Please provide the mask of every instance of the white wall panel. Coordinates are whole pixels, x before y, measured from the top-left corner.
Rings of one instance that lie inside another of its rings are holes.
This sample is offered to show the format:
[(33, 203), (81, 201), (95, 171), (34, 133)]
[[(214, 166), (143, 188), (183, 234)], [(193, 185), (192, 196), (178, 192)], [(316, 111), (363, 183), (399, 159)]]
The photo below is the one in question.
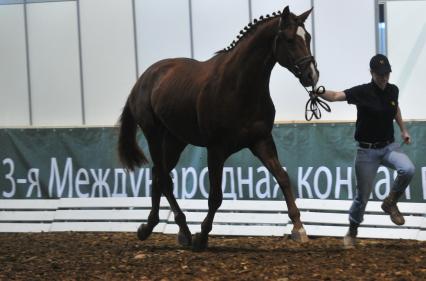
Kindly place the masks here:
[(0, 126), (16, 126), (29, 125), (30, 120), (29, 113), (29, 100), (28, 95), (27, 72), (25, 42), (24, 9), (23, 5), (0, 5), (0, 98)]
[[(276, 111), (275, 121), (304, 120), (304, 112), (305, 104), (308, 98), (308, 94), (295, 76), (289, 71), (281, 66), (277, 63), (271, 75), (270, 90), (272, 99), (273, 99)], [(252, 12), (253, 18), (258, 18), (262, 15), (271, 14), (278, 11), (282, 11), (284, 7), (288, 5), (290, 9), (294, 14), (299, 15), (311, 8), (311, 0), (288, 0), (284, 1), (280, 0), (252, 0)], [(305, 23), (306, 30), (312, 34), (312, 13)], [(313, 51), (312, 44), (311, 45), (312, 52)]]
[[(375, 52), (375, 1), (371, 0), (208, 0), (135, 0), (137, 44), (135, 44), (132, 4), (133, 0), (80, 0), (80, 21), (81, 33), (84, 101), (81, 100), (81, 90), (78, 37), (77, 1), (33, 3), (28, 4), (29, 61), (31, 81), (33, 119), (34, 125), (78, 125), (83, 123), (82, 103), (87, 125), (110, 125), (116, 122), (131, 88), (136, 80), (136, 62), (141, 73), (154, 62), (164, 58), (191, 56), (190, 20), (192, 20), (194, 58), (201, 60), (209, 59), (214, 53), (228, 46), (249, 21), (249, 4), (251, 4), (253, 18), (281, 10), (288, 4), (292, 12), (299, 14), (314, 6), (314, 17), (309, 17), (306, 26), (313, 37), (320, 74), (320, 84), (330, 89), (339, 90), (370, 81), (368, 61)], [(426, 1), (387, 1), (389, 56), (394, 69), (390, 79), (402, 89), (400, 98), (404, 118), (423, 118), (421, 105), (422, 81), (426, 57), (424, 45), (426, 31), (423, 6)], [(29, 125), (29, 111), (26, 66), (23, 8), (19, 5), (0, 5), (0, 122), (0, 126)], [(270, 89), (277, 110), (276, 121), (304, 120), (304, 110), (307, 94), (297, 79), (287, 70), (277, 64), (272, 73)], [(323, 113), (323, 120), (353, 120), (356, 116), (356, 107), (341, 103), (331, 103), (332, 114)], [(135, 45), (138, 46), (138, 61), (135, 61)], [(189, 2), (192, 3), (192, 18), (190, 19)]]
[(83, 65), (84, 95), (86, 123), (90, 125), (111, 125), (116, 123), (129, 93), (136, 80), (136, 70), (132, 0), (80, 0), (80, 7), (82, 51)]
[(82, 123), (80, 80), (78, 54), (77, 11), (75, 2), (56, 2), (54, 3), (46, 3), (28, 4), (28, 34), (29, 48), (33, 120), (34, 125), (78, 125)]
[(194, 45), (194, 58), (200, 60), (206, 60), (213, 56), (215, 52), (226, 48), (237, 36), (242, 28), (249, 23), (249, 9), (247, 0), (192, 0), (193, 31)]
[[(355, 85), (369, 82), (371, 78), (369, 71), (369, 60), (376, 53), (375, 20), (375, 7), (376, 1), (370, 0), (326, 0), (314, 0), (315, 22), (315, 38), (316, 56), (320, 73), (320, 78), (319, 85), (324, 85), (327, 89), (336, 90), (344, 90)], [(331, 103), (332, 113), (323, 115), (323, 119), (327, 120), (354, 120), (356, 117), (356, 110), (355, 106), (349, 105), (345, 102)]]
[(425, 85), (426, 67), (426, 1), (391, 1), (386, 3), (388, 47), (388, 56), (392, 66), (391, 83), (395, 83), (399, 87), (400, 91), (399, 100), (403, 118), (406, 119), (426, 119), (425, 105), (426, 101), (424, 86)]
[(136, 14), (136, 25), (138, 45), (138, 58), (139, 72), (142, 73), (148, 67), (155, 62), (165, 58), (182, 57), (191, 57), (190, 29), (189, 8), (189, 4), (188, 0), (136, 0), (135, 4)]
[(33, 117), (33, 125), (79, 125), (82, 121), (79, 64), (76, 6), (76, 2), (52, 2), (46, 3), (28, 4), (28, 28), (31, 84)]

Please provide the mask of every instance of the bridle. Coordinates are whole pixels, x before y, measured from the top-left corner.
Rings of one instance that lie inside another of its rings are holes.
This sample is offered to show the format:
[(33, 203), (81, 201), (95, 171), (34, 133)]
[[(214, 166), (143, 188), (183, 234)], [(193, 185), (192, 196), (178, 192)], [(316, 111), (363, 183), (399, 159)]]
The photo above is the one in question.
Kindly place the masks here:
[(317, 64), (316, 61), (314, 57), (314, 56), (309, 55), (301, 58), (300, 58), (292, 63), (290, 65), (288, 69), (298, 78), (301, 78), (302, 75), (304, 70), (308, 67), (310, 63), (313, 63), (316, 68)]
[[(331, 112), (331, 108), (326, 102), (319, 99), (318, 96), (326, 92), (324, 86), (322, 86), (315, 88), (315, 85), (312, 85), (312, 90), (308, 90), (305, 86), (305, 90), (309, 93), (309, 99), (305, 106), (305, 119), (310, 122), (314, 116), (317, 120), (321, 118), (321, 106), (326, 112)], [(316, 69), (317, 64), (315, 59), (313, 55), (308, 55), (291, 62), (289, 66), (286, 66), (289, 71), (293, 73), (296, 77), (300, 79), (310, 63), (313, 63)], [(276, 54), (278, 38), (281, 36), (282, 31), (280, 30), (275, 36), (273, 46), (273, 55), (278, 62)]]
[[(313, 63), (316, 68), (317, 64), (316, 61), (314, 57), (315, 56), (309, 55), (302, 57), (292, 62), (292, 58), (289, 58), (290, 62), (288, 66), (286, 66), (290, 72), (292, 72), (296, 77), (300, 79), (304, 71), (309, 67), (310, 63)], [(278, 61), (278, 59), (276, 53), (277, 48), (278, 40), (283, 32), (282, 30), (279, 30), (275, 36), (273, 46), (273, 55), (276, 61)]]

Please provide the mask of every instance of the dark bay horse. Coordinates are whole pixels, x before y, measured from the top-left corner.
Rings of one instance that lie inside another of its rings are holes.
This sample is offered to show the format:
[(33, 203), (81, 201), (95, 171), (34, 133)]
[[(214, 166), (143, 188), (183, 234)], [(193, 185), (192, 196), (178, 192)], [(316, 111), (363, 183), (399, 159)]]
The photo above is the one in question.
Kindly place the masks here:
[[(223, 196), (221, 186), (224, 162), (230, 155), (244, 148), (249, 148), (252, 152), (274, 176), (283, 192), (288, 208), (289, 216), (294, 226), (292, 233), (294, 239), (303, 241), (307, 238), (292, 191), (288, 175), (283, 169), (278, 159), (275, 144), (271, 134), (275, 113), (269, 90), (270, 77), (272, 69), (277, 62), (292, 72), (305, 87), (317, 84), (319, 73), (310, 49), (310, 35), (303, 25), (312, 10), (296, 16), (286, 7), (283, 11), (257, 20), (245, 27), (237, 41), (205, 62), (185, 58), (165, 59), (150, 66), (140, 77), (131, 91), (122, 113), (118, 149), (121, 162), (126, 168), (132, 170), (148, 161), (138, 146), (136, 136), (138, 126), (141, 128), (147, 140), (153, 164), (152, 199), (152, 207), (147, 224), (140, 225), (137, 236), (142, 240), (147, 239), (159, 221), (159, 202), (162, 194), (166, 197), (175, 215), (175, 221), (179, 227), (178, 240), (180, 244), (187, 246), (192, 245), (193, 250), (204, 250), (208, 243), (208, 235), (211, 230), (215, 213), (222, 203)], [(181, 153), (188, 144), (206, 147), (208, 156), (208, 168), (210, 185), (208, 203), (209, 211), (201, 226), (201, 231), (192, 238), (185, 217), (174, 196), (170, 173), (177, 163)]]

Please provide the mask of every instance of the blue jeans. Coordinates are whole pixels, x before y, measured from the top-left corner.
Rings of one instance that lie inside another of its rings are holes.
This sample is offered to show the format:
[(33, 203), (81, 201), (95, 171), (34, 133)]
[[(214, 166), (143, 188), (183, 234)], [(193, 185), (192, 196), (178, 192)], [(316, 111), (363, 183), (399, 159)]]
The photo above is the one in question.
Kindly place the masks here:
[(357, 193), (355, 198), (349, 211), (349, 219), (351, 223), (360, 224), (363, 220), (364, 213), (373, 187), (373, 183), (379, 167), (381, 165), (397, 170), (397, 176), (391, 189), (391, 191), (398, 192), (403, 192), (409, 184), (414, 174), (415, 168), (408, 156), (401, 151), (399, 144), (394, 142), (383, 148), (377, 149), (372, 149), (358, 148), (355, 160), (356, 185)]

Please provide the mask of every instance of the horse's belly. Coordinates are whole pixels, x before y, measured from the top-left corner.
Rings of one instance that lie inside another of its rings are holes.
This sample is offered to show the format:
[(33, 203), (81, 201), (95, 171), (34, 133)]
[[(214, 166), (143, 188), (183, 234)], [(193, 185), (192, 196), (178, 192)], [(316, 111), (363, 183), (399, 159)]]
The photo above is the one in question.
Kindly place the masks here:
[(198, 134), (192, 131), (186, 130), (182, 130), (172, 129), (170, 130), (169, 130), (172, 134), (182, 141), (182, 142), (197, 146), (201, 146), (203, 147), (207, 146), (207, 140), (200, 134)]
[(165, 127), (167, 128), (170, 133), (183, 142), (197, 146), (206, 146), (207, 142), (206, 138), (202, 135), (198, 127), (196, 117), (189, 113), (181, 112), (181, 113), (167, 116), (157, 115), (160, 119)]

